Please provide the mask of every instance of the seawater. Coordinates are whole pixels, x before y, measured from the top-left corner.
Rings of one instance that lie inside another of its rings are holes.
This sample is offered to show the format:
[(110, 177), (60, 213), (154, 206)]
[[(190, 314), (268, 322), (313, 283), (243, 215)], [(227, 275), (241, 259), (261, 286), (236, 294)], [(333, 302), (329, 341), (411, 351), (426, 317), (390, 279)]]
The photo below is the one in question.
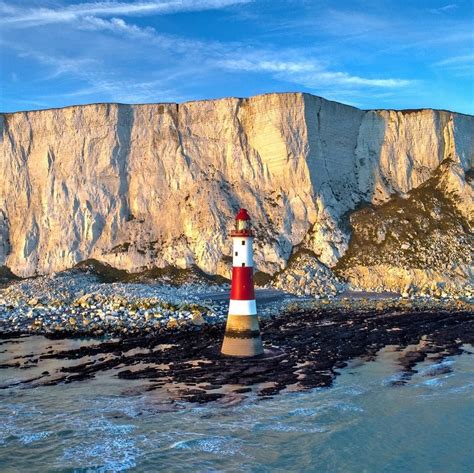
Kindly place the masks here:
[[(474, 356), (465, 354), (439, 362), (427, 361), (417, 366), (417, 373), (402, 386), (392, 386), (401, 375), (392, 350), (386, 349), (372, 362), (354, 361), (337, 377), (333, 387), (302, 392), (289, 392), (264, 400), (252, 398), (235, 405), (221, 406), (217, 403), (200, 406), (170, 403), (156, 392), (143, 393), (137, 381), (120, 380), (111, 372), (91, 380), (53, 386), (30, 388), (18, 386), (0, 390), (0, 469), (3, 473), (56, 471), (99, 472), (119, 471), (142, 472), (399, 472), (473, 473), (474, 466)], [(53, 342), (39, 337), (30, 337), (0, 344), (0, 363), (52, 345), (56, 348), (73, 348), (84, 342), (72, 341)], [(0, 370), (0, 386), (33, 377), (36, 371), (10, 368)]]

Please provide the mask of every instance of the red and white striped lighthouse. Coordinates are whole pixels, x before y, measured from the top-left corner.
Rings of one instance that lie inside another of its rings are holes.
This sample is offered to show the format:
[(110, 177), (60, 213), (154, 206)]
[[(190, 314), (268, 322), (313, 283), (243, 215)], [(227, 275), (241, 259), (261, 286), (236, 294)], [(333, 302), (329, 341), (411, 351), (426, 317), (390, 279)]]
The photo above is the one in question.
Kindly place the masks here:
[(230, 302), (225, 334), (221, 354), (239, 357), (251, 357), (263, 354), (263, 349), (258, 320), (253, 281), (253, 237), (250, 224), (250, 218), (246, 209), (240, 209), (236, 217), (235, 227), (231, 234), (233, 242), (233, 261)]

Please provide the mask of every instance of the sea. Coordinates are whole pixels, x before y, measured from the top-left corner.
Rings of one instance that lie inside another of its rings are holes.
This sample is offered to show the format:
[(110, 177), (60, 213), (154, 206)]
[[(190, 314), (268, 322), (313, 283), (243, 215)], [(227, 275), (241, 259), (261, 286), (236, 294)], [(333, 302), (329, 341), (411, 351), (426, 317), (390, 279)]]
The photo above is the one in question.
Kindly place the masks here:
[[(287, 391), (268, 399), (249, 397), (198, 405), (172, 401), (161, 391), (143, 391), (145, 380), (124, 380), (117, 377), (114, 370), (96, 375), (94, 379), (49, 386), (35, 386), (35, 380), (42, 372), (57, 369), (58, 360), (46, 360), (38, 366), (26, 369), (25, 361), (48, 349), (73, 349), (94, 340), (48, 340), (38, 336), (0, 341), (0, 438), (0, 469), (1, 473), (18, 472), (278, 472), (474, 473), (474, 355), (474, 346), (465, 346), (465, 353), (439, 361), (427, 360), (419, 364), (410, 376), (402, 373), (397, 362), (396, 347), (384, 347), (374, 361), (352, 360), (346, 368), (340, 369), (333, 386), (301, 392)], [(14, 360), (22, 360), (17, 367)]]

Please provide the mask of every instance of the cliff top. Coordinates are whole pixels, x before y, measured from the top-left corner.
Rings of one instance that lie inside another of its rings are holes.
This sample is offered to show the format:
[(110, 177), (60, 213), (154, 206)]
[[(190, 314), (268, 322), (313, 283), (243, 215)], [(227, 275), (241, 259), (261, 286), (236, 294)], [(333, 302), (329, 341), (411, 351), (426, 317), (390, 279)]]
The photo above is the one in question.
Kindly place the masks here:
[(60, 110), (79, 107), (85, 107), (105, 105), (132, 106), (165, 105), (177, 106), (189, 104), (212, 102), (218, 102), (232, 100), (238, 100), (242, 101), (251, 100), (257, 100), (264, 97), (290, 95), (299, 96), (306, 96), (338, 104), (350, 108), (358, 110), (379, 112), (388, 111), (392, 111), (407, 114), (428, 111), (436, 111), (450, 113), (472, 117), (473, 115), (463, 113), (450, 110), (429, 108), (411, 109), (384, 109), (380, 108), (370, 109), (360, 109), (351, 105), (329, 99), (309, 93), (295, 91), (297, 92), (274, 92), (254, 95), (247, 97), (236, 97), (234, 96), (186, 101), (180, 102), (162, 102), (140, 103), (129, 104), (117, 102), (94, 102), (86, 104), (73, 104), (62, 107), (56, 107), (34, 110), (21, 110), (13, 112), (0, 112), (0, 115), (11, 115), (19, 113), (38, 113), (53, 110)]

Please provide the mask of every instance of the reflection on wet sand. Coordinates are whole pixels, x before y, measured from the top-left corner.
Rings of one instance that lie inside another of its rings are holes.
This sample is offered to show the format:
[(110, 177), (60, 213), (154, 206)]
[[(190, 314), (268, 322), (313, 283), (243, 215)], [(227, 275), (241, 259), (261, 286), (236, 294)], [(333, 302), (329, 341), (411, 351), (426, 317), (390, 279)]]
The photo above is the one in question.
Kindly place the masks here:
[(275, 355), (249, 359), (237, 359), (220, 356), (219, 351), (223, 327), (205, 327), (199, 332), (178, 332), (161, 335), (120, 339), (71, 339), (53, 340), (40, 336), (23, 336), (2, 341), (0, 347), (0, 390), (14, 386), (33, 387), (88, 380), (116, 384), (129, 394), (156, 391), (159, 399), (182, 400), (201, 403), (218, 400), (222, 403), (234, 403), (255, 395), (264, 399), (281, 392), (290, 392), (331, 385), (340, 368), (346, 367), (348, 361), (359, 358), (371, 361), (382, 347), (393, 346), (399, 368), (404, 374), (392, 383), (398, 385), (406, 383), (415, 371), (414, 366), (426, 359), (441, 360), (446, 356), (463, 353), (463, 343), (474, 343), (474, 318), (471, 313), (431, 313), (427, 312), (409, 313), (327, 313), (300, 312), (263, 322), (262, 327), (267, 352)]

